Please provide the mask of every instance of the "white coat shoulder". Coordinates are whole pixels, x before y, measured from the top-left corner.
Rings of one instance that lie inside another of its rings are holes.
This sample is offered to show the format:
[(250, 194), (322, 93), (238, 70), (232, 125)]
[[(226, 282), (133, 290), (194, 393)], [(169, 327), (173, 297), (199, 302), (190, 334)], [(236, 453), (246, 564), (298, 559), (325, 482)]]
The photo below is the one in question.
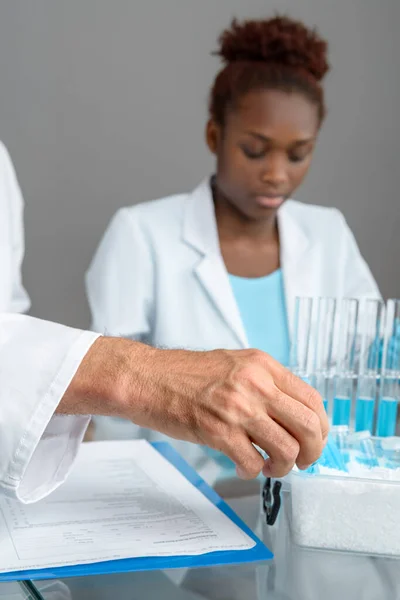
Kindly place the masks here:
[(8, 190), (8, 193), (2, 193), (2, 200), (5, 202), (10, 203), (10, 197), (13, 196), (14, 205), (23, 205), (23, 200), (12, 159), (4, 143), (0, 139), (0, 179), (4, 188)]
[(344, 216), (338, 209), (302, 203), (297, 201), (289, 200), (282, 209), (282, 221), (296, 222), (296, 228), (301, 231), (309, 249), (319, 267), (316, 271), (321, 282), (326, 276), (335, 287), (330, 295), (335, 295), (351, 297), (367, 297), (380, 298), (379, 289), (369, 268), (361, 253), (353, 233), (348, 225)]
[(24, 254), (24, 224), (23, 220), (24, 202), (13, 164), (5, 145), (0, 140), (0, 311), (19, 312), (25, 312), (30, 306), (29, 298), (22, 284), (21, 267)]
[(12, 163), (9, 153), (6, 147), (2, 141), (0, 139), (0, 169), (2, 170), (9, 167)]
[(19, 207), (22, 203), (21, 193), (14, 194), (12, 189), (10, 194), (10, 188), (14, 188), (17, 185), (19, 193), (19, 188), (16, 179), (14, 167), (9, 152), (4, 144), (0, 139), (0, 204), (2, 211), (2, 216), (4, 221), (4, 213), (8, 218), (15, 205)]
[(119, 210), (114, 218), (119, 222), (122, 227), (122, 221), (126, 221), (128, 226), (135, 231), (135, 233), (141, 232), (146, 239), (162, 232), (163, 237), (167, 236), (171, 238), (179, 234), (182, 222), (185, 207), (189, 194), (177, 194), (162, 198), (137, 204), (133, 206), (123, 208)]
[(327, 235), (336, 235), (341, 232), (349, 229), (344, 216), (341, 211), (336, 208), (304, 203), (289, 199), (282, 209), (285, 215), (290, 215), (307, 236), (310, 240), (319, 239), (323, 239)]

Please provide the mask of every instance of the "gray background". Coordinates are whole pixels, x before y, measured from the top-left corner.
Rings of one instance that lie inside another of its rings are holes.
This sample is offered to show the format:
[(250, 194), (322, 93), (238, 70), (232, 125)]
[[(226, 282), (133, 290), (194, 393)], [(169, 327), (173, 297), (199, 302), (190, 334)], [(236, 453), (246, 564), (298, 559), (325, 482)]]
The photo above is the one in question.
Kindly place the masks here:
[(26, 215), (27, 254), (24, 267), (25, 281), (33, 301), (32, 314), (78, 326), (88, 326), (89, 314), (84, 295), (83, 276), (108, 221), (118, 207), (193, 188), (213, 167), (203, 142), (208, 90), (219, 64), (211, 55), (218, 34), (234, 17), (268, 17), (278, 9), (318, 27), (330, 42), (333, 71), (326, 84), (329, 115), (323, 129), (313, 168), (297, 197), (306, 201), (339, 207), (345, 214), (385, 296), (400, 296), (399, 268), (400, 238), (397, 234), (400, 224), (397, 188), (400, 130), (399, 37), (400, 0), (228, 0), (34, 0), (0, 0), (0, 135), (11, 152), (27, 204)]

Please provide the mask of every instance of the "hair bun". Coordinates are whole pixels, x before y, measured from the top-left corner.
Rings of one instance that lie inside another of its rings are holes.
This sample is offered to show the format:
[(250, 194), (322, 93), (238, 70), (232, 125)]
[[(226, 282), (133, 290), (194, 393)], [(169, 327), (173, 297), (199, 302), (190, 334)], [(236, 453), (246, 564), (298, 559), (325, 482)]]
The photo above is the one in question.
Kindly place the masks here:
[(318, 81), (322, 79), (329, 69), (329, 65), (327, 61), (327, 43), (321, 39), (316, 31), (307, 28), (300, 22), (294, 21), (286, 17), (278, 17), (268, 20), (251, 20), (240, 23), (234, 19), (230, 28), (224, 31), (219, 38), (220, 49), (215, 53), (222, 58), (224, 62), (229, 63), (240, 61), (250, 61), (272, 63), (297, 69), (303, 69), (309, 72)]

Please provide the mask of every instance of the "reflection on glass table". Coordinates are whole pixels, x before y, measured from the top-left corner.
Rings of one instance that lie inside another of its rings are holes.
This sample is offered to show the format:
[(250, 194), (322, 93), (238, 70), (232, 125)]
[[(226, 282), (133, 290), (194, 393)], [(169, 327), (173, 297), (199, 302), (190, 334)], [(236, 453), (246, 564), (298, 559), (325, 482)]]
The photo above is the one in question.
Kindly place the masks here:
[(400, 561), (373, 557), (309, 550), (296, 547), (291, 541), (289, 512), (290, 504), (287, 492), (283, 493), (282, 508), (276, 523), (273, 527), (266, 525), (260, 510), (259, 493), (239, 496), (244, 493), (236, 488), (243, 485), (233, 479), (231, 487), (223, 490), (223, 494), (230, 505), (265, 542), (276, 555), (273, 561), (261, 564), (146, 573), (136, 573), (117, 575), (74, 578), (51, 582), (38, 582), (34, 585), (45, 600), (158, 600), (322, 600), (400, 600)]
[(33, 583), (29, 582), (8, 582), (6, 583), (0, 583), (0, 600), (42, 600), (41, 594), (37, 591), (36, 587)]

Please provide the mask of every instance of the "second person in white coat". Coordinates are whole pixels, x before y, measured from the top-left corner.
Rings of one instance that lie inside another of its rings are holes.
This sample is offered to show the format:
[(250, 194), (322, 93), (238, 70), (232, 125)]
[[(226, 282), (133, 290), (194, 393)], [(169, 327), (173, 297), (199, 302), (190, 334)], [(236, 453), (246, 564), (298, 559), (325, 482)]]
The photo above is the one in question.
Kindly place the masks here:
[[(320, 82), (328, 70), (325, 42), (302, 24), (280, 17), (265, 21), (236, 22), (221, 35), (219, 53), (225, 65), (215, 79), (210, 96), (210, 115), (206, 131), (207, 145), (216, 157), (215, 175), (204, 180), (194, 191), (122, 209), (114, 217), (102, 241), (87, 275), (87, 292), (92, 314), (92, 328), (102, 333), (125, 336), (159, 346), (199, 349), (256, 347), (267, 352), (284, 364), (288, 364), (291, 323), (296, 296), (379, 297), (379, 291), (371, 273), (342, 214), (337, 210), (301, 203), (290, 199), (309, 170), (319, 130), (325, 114), (324, 94)], [(130, 424), (113, 423), (109, 421), (100, 436), (139, 435)]]

